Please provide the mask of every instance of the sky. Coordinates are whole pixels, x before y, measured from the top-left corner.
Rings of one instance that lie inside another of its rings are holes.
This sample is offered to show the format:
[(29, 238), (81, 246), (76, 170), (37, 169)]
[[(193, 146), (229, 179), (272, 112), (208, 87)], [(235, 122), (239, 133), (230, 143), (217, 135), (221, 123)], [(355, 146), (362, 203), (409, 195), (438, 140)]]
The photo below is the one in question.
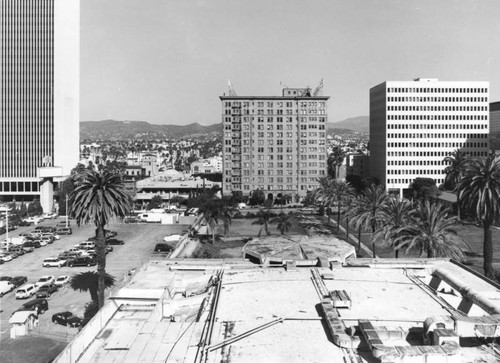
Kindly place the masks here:
[(198, 0), (81, 0), (81, 57), (80, 70), (81, 74), (80, 111), (81, 121), (96, 121), (105, 119), (146, 121), (152, 124), (168, 124), (183, 125), (196, 122), (205, 125), (221, 122), (222, 107), (219, 97), (228, 91), (228, 78), (238, 96), (280, 96), (282, 86), (315, 88), (323, 78), (323, 95), (331, 97), (328, 103), (328, 120), (332, 122), (369, 114), (369, 89), (382, 82), (411, 80), (418, 77), (435, 78), (445, 81), (490, 81), (490, 102), (500, 101), (500, 0)]

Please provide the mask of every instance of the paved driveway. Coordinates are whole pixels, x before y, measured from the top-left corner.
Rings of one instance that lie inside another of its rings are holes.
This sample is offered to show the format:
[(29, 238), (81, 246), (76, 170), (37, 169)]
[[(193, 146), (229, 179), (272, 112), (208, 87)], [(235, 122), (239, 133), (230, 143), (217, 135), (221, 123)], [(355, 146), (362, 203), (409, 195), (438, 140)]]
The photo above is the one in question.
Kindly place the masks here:
[[(77, 329), (69, 328), (53, 324), (50, 317), (55, 313), (68, 310), (73, 312), (77, 315), (83, 315), (85, 304), (90, 302), (90, 294), (86, 292), (80, 292), (74, 291), (68, 287), (64, 287), (49, 299), (49, 310), (40, 316), (39, 325), (30, 337), (19, 337), (15, 339), (10, 339), (10, 328), (8, 321), (12, 313), (28, 300), (15, 300), (15, 291), (5, 295), (0, 301), (0, 354), (2, 363), (21, 362), (47, 362), (54, 358), (77, 332)], [(128, 272), (140, 266), (152, 256), (159, 256), (153, 249), (155, 244), (161, 241), (165, 235), (174, 233), (179, 234), (189, 226), (183, 225), (137, 224), (117, 224), (110, 224), (109, 229), (119, 232), (115, 238), (124, 240), (125, 244), (113, 246), (114, 251), (107, 255), (107, 271), (116, 278), (118, 288), (128, 277)], [(47, 257), (53, 257), (94, 235), (96, 228), (92, 225), (84, 226), (77, 228), (72, 221), (73, 235), (63, 236), (60, 240), (17, 258), (10, 262), (0, 265), (0, 276), (27, 276), (29, 282), (34, 282), (44, 275), (52, 275), (56, 277), (62, 275), (71, 275), (90, 270), (96, 270), (96, 267), (82, 267), (42, 268), (42, 260)], [(34, 229), (34, 227), (22, 227), (8, 235), (16, 236), (20, 233)], [(55, 225), (57, 220), (45, 221), (40, 225)]]

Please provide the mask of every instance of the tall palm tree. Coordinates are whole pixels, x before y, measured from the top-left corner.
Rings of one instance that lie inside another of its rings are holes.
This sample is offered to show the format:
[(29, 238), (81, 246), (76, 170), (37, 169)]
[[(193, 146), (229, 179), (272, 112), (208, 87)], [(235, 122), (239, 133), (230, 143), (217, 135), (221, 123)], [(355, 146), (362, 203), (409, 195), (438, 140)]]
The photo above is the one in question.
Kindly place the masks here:
[(312, 199), (314, 199), (316, 203), (321, 203), (326, 209), (327, 214), (328, 218), (328, 224), (330, 223), (331, 213), (331, 208), (334, 198), (334, 190), (336, 187), (336, 180), (329, 177), (322, 177), (317, 179), (319, 185), (312, 193)]
[(328, 169), (328, 173), (331, 178), (338, 178), (339, 172), (339, 168), (343, 161), (345, 157), (345, 152), (338, 146), (334, 146), (336, 147), (333, 147), (332, 151), (329, 155), (327, 161)]
[(267, 236), (270, 236), (271, 234), (269, 230), (269, 225), (271, 218), (272, 214), (269, 208), (265, 210), (261, 208), (258, 214), (258, 220), (255, 221), (251, 224), (256, 225), (263, 225), (263, 226), (260, 230), (258, 236), (260, 237), (263, 229), (265, 231)]
[(398, 199), (391, 196), (383, 207), (381, 213), (382, 227), (376, 234), (376, 239), (382, 239), (388, 243), (394, 250), (395, 258), (398, 258), (399, 252), (398, 243), (396, 240), (399, 234), (399, 229), (408, 224), (410, 217), (414, 210), (413, 205), (408, 199)]
[(232, 222), (232, 217), (234, 210), (234, 209), (228, 206), (223, 206), (221, 211), (221, 215), (220, 216), (223, 223), (224, 229), (224, 236), (225, 238), (229, 230), (230, 226)]
[(445, 183), (451, 190), (455, 190), (460, 180), (463, 176), (467, 168), (467, 166), (470, 161), (466, 153), (458, 149), (442, 160), (449, 165), (444, 168), (445, 178)]
[(376, 185), (372, 184), (365, 189), (353, 202), (353, 205), (349, 212), (353, 224), (359, 229), (360, 227), (365, 228), (371, 228), (372, 232), (371, 240), (372, 246), (372, 253), (374, 258), (376, 257), (375, 244), (375, 240), (374, 236), (377, 229), (380, 225), (382, 220), (382, 209), (388, 200), (388, 196), (383, 185)]
[(281, 212), (278, 216), (271, 220), (271, 223), (277, 223), (277, 228), (280, 232), (282, 236), (283, 235), (287, 233), (292, 227), (292, 221), (293, 215), (289, 214), (288, 215), (283, 212)]
[[(454, 151), (453, 150), (452, 154), (444, 158), (444, 162), (449, 163), (444, 170), (445, 176), (445, 185), (455, 192), (460, 181), (464, 175), (468, 165), (471, 161), (468, 157), (466, 153), (458, 149)], [(461, 218), (461, 204), (459, 199), (457, 197), (457, 212), (458, 220), (462, 219)]]
[(215, 235), (219, 221), (220, 215), (220, 209), (216, 208), (212, 209), (206, 209), (206, 210), (202, 212), (203, 218), (212, 234), (212, 244), (215, 244)]
[(337, 232), (340, 228), (340, 219), (342, 207), (344, 207), (349, 199), (355, 192), (354, 188), (352, 187), (350, 183), (342, 180), (335, 180), (332, 193), (333, 191), (332, 199), (337, 206)]
[(492, 265), (493, 254), (492, 237), (492, 226), (494, 222), (500, 215), (500, 158), (491, 154), (484, 159), (478, 159), (471, 162), (468, 166), (463, 177), (460, 181), (457, 188), (459, 200), (468, 208), (475, 211), (477, 219), (481, 221), (483, 228), (483, 256), (484, 260), (483, 265), (485, 276), (489, 278), (494, 278), (494, 271)]
[[(98, 282), (99, 278), (98, 274), (94, 271), (89, 271), (80, 273), (73, 276), (70, 281), (70, 286), (73, 290), (78, 291), (89, 291), (91, 298), (91, 300), (97, 302), (98, 300)], [(115, 279), (111, 274), (105, 273), (104, 283), (107, 288), (112, 287), (115, 283)]]
[(418, 204), (411, 217), (411, 222), (396, 230), (397, 237), (395, 239), (396, 248), (406, 248), (407, 251), (417, 248), (420, 252), (420, 256), (427, 255), (428, 258), (439, 257), (449, 257), (462, 261), (464, 257), (463, 250), (469, 246), (458, 236), (456, 230), (453, 228), (455, 224), (455, 218), (449, 216), (447, 209), (444, 205), (439, 202), (424, 201)]
[(128, 215), (130, 206), (128, 197), (124, 189), (124, 185), (120, 174), (105, 169), (99, 171), (84, 169), (74, 175), (75, 188), (71, 193), (69, 199), (69, 213), (72, 218), (76, 219), (77, 225), (86, 224), (93, 222), (96, 227), (96, 251), (98, 264), (97, 269), (99, 275), (98, 286), (98, 305), (100, 309), (103, 306), (104, 302), (105, 278), (106, 274), (105, 234), (104, 229), (106, 225), (112, 217), (124, 218)]

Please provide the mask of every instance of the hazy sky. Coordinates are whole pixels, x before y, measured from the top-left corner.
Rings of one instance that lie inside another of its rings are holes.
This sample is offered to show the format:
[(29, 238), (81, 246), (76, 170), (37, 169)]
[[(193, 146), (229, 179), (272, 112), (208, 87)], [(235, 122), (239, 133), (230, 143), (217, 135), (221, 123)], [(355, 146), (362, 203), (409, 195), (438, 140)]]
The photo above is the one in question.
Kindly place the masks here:
[(387, 80), (410, 80), (417, 77), (430, 77), (451, 81), (490, 81), (490, 101), (500, 101), (500, 0), (199, 0), (81, 0), (81, 120), (141, 120), (156, 124), (213, 124), (221, 121), (221, 103), (218, 97), (227, 91), (227, 80), (230, 79), (238, 95), (281, 95), (281, 84), (293, 87), (315, 86), (324, 78), (323, 94), (331, 97), (328, 105), (329, 121), (334, 122), (369, 113), (369, 88)]

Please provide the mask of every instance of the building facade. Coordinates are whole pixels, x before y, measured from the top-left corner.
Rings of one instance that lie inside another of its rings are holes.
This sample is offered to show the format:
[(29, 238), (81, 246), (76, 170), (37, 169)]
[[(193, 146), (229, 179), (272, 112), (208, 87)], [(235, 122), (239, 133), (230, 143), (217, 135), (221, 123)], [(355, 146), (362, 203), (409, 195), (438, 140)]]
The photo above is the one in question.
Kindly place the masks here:
[(0, 86), (2, 90), (0, 95), (0, 196), (4, 200), (31, 200), (35, 198), (42, 198), (45, 179), (64, 178), (79, 161), (79, 12), (80, 4), (79, 0), (1, 0), (0, 5)]
[(490, 103), (490, 146), (491, 150), (497, 154), (500, 154), (500, 102), (496, 102)]
[(398, 192), (401, 196), (404, 190), (409, 188), (415, 178), (433, 178), (438, 185), (443, 184), (445, 176), (443, 171), (446, 165), (442, 160), (458, 148), (473, 157), (482, 157), (487, 155), (489, 148), (489, 82), (445, 82), (434, 79), (425, 79), (419, 78), (412, 81), (387, 81), (370, 89), (370, 176), (376, 178), (390, 191)]
[(253, 190), (262, 189), (270, 200), (285, 194), (305, 196), (308, 190), (312, 190), (318, 185), (317, 178), (326, 176), (326, 161), (327, 157), (326, 142), (327, 108), (328, 96), (318, 96), (311, 94), (310, 89), (284, 88), (281, 96), (221, 96), (222, 106), (223, 138), (223, 195), (230, 195), (234, 192), (241, 192), (247, 197)]

